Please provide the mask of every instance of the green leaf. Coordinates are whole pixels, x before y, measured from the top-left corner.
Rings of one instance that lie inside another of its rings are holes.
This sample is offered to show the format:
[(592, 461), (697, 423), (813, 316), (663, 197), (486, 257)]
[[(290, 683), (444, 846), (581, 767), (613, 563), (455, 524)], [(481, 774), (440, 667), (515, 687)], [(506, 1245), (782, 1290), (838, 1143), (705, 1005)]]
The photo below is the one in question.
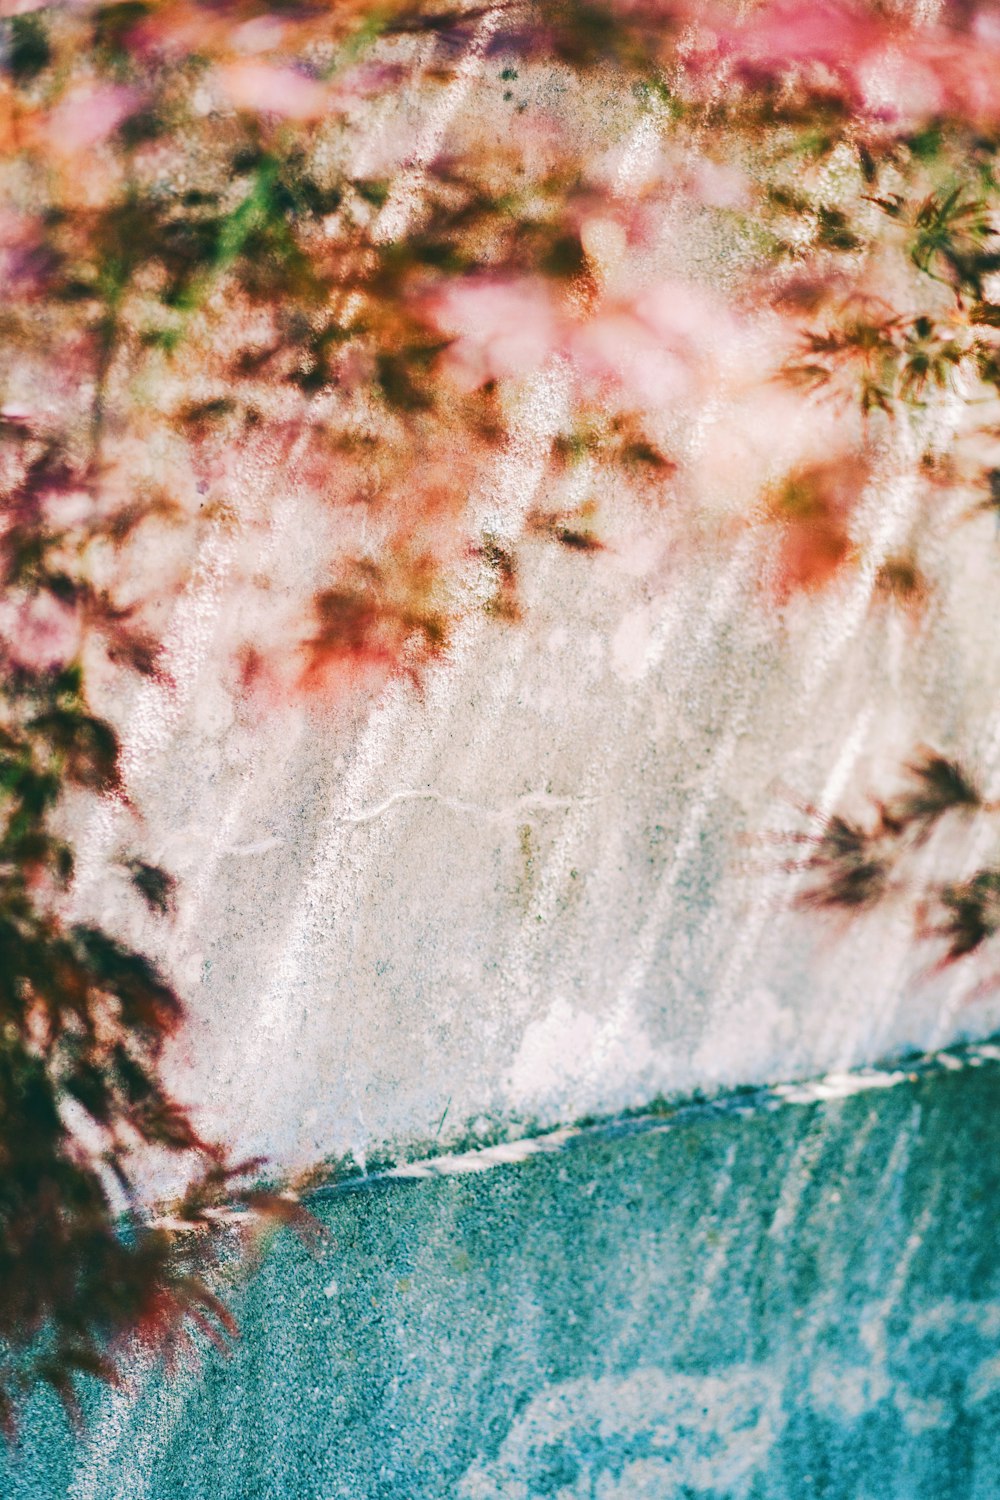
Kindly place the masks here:
[(43, 20), (36, 12), (12, 16), (10, 23), (10, 44), (6, 60), (6, 68), (16, 83), (21, 84), (30, 82), (50, 64), (51, 50), (45, 25)]
[(125, 863), (132, 883), (149, 909), (156, 915), (166, 915), (172, 907), (176, 883), (175, 878), (159, 867), (137, 858), (132, 858)]

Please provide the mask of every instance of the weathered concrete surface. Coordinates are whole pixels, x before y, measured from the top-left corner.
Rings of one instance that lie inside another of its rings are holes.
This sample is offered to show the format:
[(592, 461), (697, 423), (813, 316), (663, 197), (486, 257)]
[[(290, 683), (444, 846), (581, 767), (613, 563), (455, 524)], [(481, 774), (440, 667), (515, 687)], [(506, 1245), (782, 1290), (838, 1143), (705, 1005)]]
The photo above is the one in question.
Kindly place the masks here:
[(940, 1065), (927, 1076), (813, 1105), (734, 1100), (725, 1112), (685, 1114), (632, 1134), (585, 1133), (559, 1152), (474, 1174), (342, 1191), (314, 1205), (332, 1238), (316, 1259), (290, 1233), (281, 1236), (238, 1305), (245, 1335), (229, 1360), (209, 1352), (201, 1370), (93, 1402), (91, 1436), (77, 1448), (48, 1404), (36, 1403), (19, 1461), (0, 1472), (5, 1500), (459, 1500), (804, 1500), (996, 1500), (1000, 1489), (1000, 1048), (974, 1066)]
[[(803, 1075), (996, 1029), (1000, 1000), (994, 991), (965, 1004), (970, 978), (920, 985), (913, 978), (927, 964), (906, 921), (883, 911), (833, 942), (822, 924), (786, 910), (793, 883), (779, 868), (788, 851), (760, 839), (796, 822), (795, 799), (833, 803), (885, 782), (921, 738), (960, 752), (990, 780), (998, 756), (995, 724), (982, 710), (997, 671), (987, 630), (995, 542), (978, 521), (958, 536), (938, 608), (935, 649), (884, 614), (867, 615), (868, 580), (775, 621), (755, 589), (756, 549), (709, 548), (700, 557), (663, 558), (666, 539), (649, 518), (618, 516), (606, 556), (580, 559), (538, 542), (524, 549), (525, 624), (512, 629), (474, 620), (421, 696), (402, 684), (371, 711), (247, 715), (223, 685), (227, 595), (181, 605), (172, 695), (145, 686), (130, 713), (131, 785), (145, 822), (103, 808), (83, 841), (83, 872), (135, 839), (181, 878), (181, 913), (174, 929), (151, 933), (121, 879), (80, 881), (83, 909), (124, 923), (163, 952), (193, 1009), (180, 1078), (211, 1128), (248, 1150), (300, 1165), (386, 1140), (432, 1136), (447, 1107), (442, 1144), (479, 1117), (560, 1120), (641, 1105), (656, 1094)], [(294, 574), (308, 543), (291, 521), (284, 565)]]
[[(973, 977), (922, 984), (910, 924), (885, 911), (832, 944), (818, 924), (786, 909), (794, 883), (779, 868), (788, 851), (762, 839), (801, 820), (795, 801), (831, 808), (885, 785), (920, 740), (964, 756), (995, 797), (1000, 766), (1000, 664), (993, 627), (999, 553), (994, 522), (889, 465), (851, 520), (862, 564), (829, 590), (777, 609), (760, 582), (773, 537), (745, 526), (764, 484), (847, 417), (825, 405), (733, 410), (724, 402), (685, 417), (663, 403), (664, 444), (702, 476), (696, 496), (668, 484), (641, 506), (614, 475), (583, 466), (556, 493), (545, 462), (569, 398), (557, 366), (526, 380), (508, 449), (470, 499), (471, 531), (506, 543), (519, 555), (525, 622), (506, 628), (478, 613), (496, 584), (469, 562), (467, 622), (421, 694), (403, 682), (362, 711), (319, 703), (255, 713), (233, 689), (235, 651), (248, 640), (269, 650), (290, 618), (303, 625), (313, 589), (329, 584), (324, 526), (291, 471), (276, 494), (234, 450), (226, 507), (206, 525), (166, 631), (166, 674), (113, 706), (123, 727), (126, 779), (140, 822), (120, 803), (101, 806), (80, 831), (77, 899), (82, 912), (119, 924), (166, 959), (193, 1013), (174, 1071), (210, 1132), (288, 1166), (408, 1140), (533, 1118), (551, 1122), (642, 1105), (654, 1095), (800, 1076), (1000, 1026), (997, 992), (965, 1002)], [(662, 124), (634, 99), (539, 81), (529, 102), (586, 128), (595, 160), (611, 147), (622, 157), (607, 192), (627, 194), (660, 149)], [(398, 138), (415, 164), (485, 119), (507, 130), (526, 83), (507, 106), (496, 60), (460, 70), (424, 121), (405, 113)], [(723, 214), (666, 225), (642, 272), (724, 286), (748, 247)], [(180, 877), (179, 920), (158, 931), (110, 864), (135, 844)], [(528, 512), (595, 501), (602, 552), (585, 558), (525, 535)], [(880, 563), (913, 550), (935, 588), (919, 621), (900, 614), (876, 589)], [(958, 867), (993, 857), (992, 831), (974, 828), (956, 853)], [(886, 440), (918, 455), (921, 441), (901, 419)], [(761, 369), (774, 357), (765, 327), (757, 333)]]

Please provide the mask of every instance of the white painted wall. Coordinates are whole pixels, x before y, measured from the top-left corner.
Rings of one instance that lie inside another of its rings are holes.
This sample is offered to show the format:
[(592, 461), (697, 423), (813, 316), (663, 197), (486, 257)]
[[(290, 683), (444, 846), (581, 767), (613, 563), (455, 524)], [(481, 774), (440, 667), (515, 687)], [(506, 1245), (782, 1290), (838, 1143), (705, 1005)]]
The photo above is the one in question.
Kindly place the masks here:
[[(1000, 547), (991, 522), (920, 513), (925, 561), (940, 585), (919, 630), (869, 604), (878, 559), (907, 543), (921, 497), (911, 482), (885, 482), (858, 513), (866, 566), (841, 587), (778, 612), (757, 587), (764, 539), (729, 525), (687, 546), (671, 500), (639, 512), (605, 483), (600, 528), (608, 549), (584, 558), (536, 540), (521, 547), (526, 623), (510, 628), (473, 617), (421, 692), (399, 683), (375, 703), (261, 711), (234, 701), (227, 686), (233, 644), (270, 626), (246, 611), (246, 576), (270, 574), (272, 599), (305, 599), (321, 577), (322, 542), (291, 481), (281, 504), (261, 510), (251, 474), (233, 474), (241, 518), (208, 527), (168, 634), (170, 682), (141, 684), (119, 709), (128, 784), (145, 822), (108, 804), (86, 815), (77, 905), (119, 923), (163, 954), (189, 1001), (192, 1019), (173, 1066), (211, 1128), (289, 1164), (406, 1137), (454, 1139), (472, 1122), (556, 1121), (642, 1103), (655, 1094), (807, 1075), (1000, 1025), (1000, 1000), (966, 997), (969, 979), (917, 983), (928, 956), (914, 951), (907, 918), (885, 913), (843, 935), (786, 907), (792, 887), (767, 832), (796, 825), (795, 800), (831, 807), (886, 778), (920, 739), (963, 753), (987, 779), (1000, 777), (994, 608)], [(514, 539), (541, 483), (543, 456), (562, 407), (557, 370), (525, 388), (516, 440), (479, 505), (483, 526)], [(679, 439), (713, 458), (719, 516), (739, 513), (748, 474), (796, 445), (781, 416), (740, 435), (721, 409)], [(129, 841), (179, 875), (182, 901), (173, 929), (157, 931), (106, 864)], [(476, 47), (424, 124), (405, 133), (415, 144), (405, 193), (390, 200), (397, 233), (424, 161), (460, 110), (475, 110)], [(660, 246), (661, 271), (681, 265), (707, 282), (726, 273), (725, 252), (702, 225), (677, 225)], [(657, 141), (632, 104), (601, 99), (601, 130), (627, 143), (614, 192), (625, 192)], [(962, 858), (988, 854), (988, 835), (977, 831)]]
[[(997, 560), (991, 520), (942, 533), (939, 596), (921, 632), (867, 606), (866, 578), (777, 613), (756, 588), (760, 542), (751, 535), (684, 555), (671, 551), (669, 521), (608, 508), (603, 524), (609, 550), (586, 558), (537, 540), (522, 547), (526, 623), (509, 627), (473, 618), (421, 693), (400, 683), (375, 703), (259, 713), (234, 703), (224, 683), (232, 625), (224, 535), (210, 536), (174, 623), (172, 687), (143, 685), (123, 717), (130, 785), (145, 822), (105, 805), (86, 826), (80, 908), (120, 922), (164, 954), (190, 1003), (191, 1023), (174, 1061), (180, 1083), (213, 1129), (289, 1164), (402, 1137), (453, 1139), (472, 1121), (561, 1120), (642, 1103), (655, 1094), (808, 1074), (995, 1028), (1000, 1001), (966, 997), (969, 977), (917, 983), (929, 954), (914, 949), (904, 914), (883, 913), (846, 932), (785, 908), (792, 886), (764, 833), (798, 824), (794, 800), (855, 806), (866, 785), (884, 789), (898, 760), (920, 738), (959, 750), (995, 779), (1000, 773), (993, 702), (999, 673), (987, 622)], [(157, 932), (101, 861), (131, 839), (181, 877), (181, 905), (174, 928)], [(290, 502), (278, 550), (278, 576), (308, 578), (313, 547)], [(513, 467), (511, 515), (532, 473)]]

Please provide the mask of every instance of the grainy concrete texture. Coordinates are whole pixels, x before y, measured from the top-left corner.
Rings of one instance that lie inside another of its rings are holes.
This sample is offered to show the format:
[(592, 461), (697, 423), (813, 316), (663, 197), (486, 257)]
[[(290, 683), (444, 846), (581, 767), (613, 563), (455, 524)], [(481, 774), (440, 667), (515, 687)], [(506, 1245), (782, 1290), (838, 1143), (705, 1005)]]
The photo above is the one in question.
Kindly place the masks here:
[[(991, 517), (962, 518), (887, 461), (852, 518), (861, 564), (822, 594), (777, 605), (762, 583), (772, 537), (747, 526), (763, 481), (798, 462), (818, 408), (742, 429), (723, 404), (688, 424), (665, 411), (666, 446), (715, 473), (689, 519), (671, 490), (641, 506), (608, 475), (584, 472), (573, 504), (593, 501), (601, 551), (582, 557), (525, 532), (525, 516), (546, 504), (545, 459), (567, 406), (557, 367), (525, 380), (509, 452), (470, 504), (474, 531), (517, 552), (525, 620), (509, 627), (471, 607), (448, 656), (419, 689), (400, 681), (372, 705), (303, 703), (262, 713), (231, 692), (235, 647), (268, 631), (247, 577), (266, 579), (257, 596), (302, 607), (325, 582), (323, 540), (296, 490), (266, 504), (235, 458), (232, 511), (206, 528), (167, 633), (167, 673), (117, 704), (128, 788), (141, 821), (120, 803), (91, 808), (80, 828), (79, 912), (112, 923), (165, 960), (192, 1013), (170, 1069), (207, 1131), (289, 1170), (333, 1158), (443, 1151), (705, 1092), (791, 1080), (993, 1033), (1000, 1024), (1000, 994), (976, 989), (972, 970), (929, 979), (906, 912), (882, 911), (839, 934), (789, 908), (795, 885), (773, 833), (805, 826), (796, 804), (858, 812), (921, 740), (963, 757), (995, 798), (1000, 764), (995, 616), (997, 540)], [(244, 1336), (228, 1361), (207, 1351), (201, 1370), (92, 1398), (90, 1437), (75, 1445), (55, 1407), (40, 1397), (29, 1414), (19, 1461), (0, 1465), (4, 1500), (809, 1500), (1000, 1500), (1000, 1067), (987, 1060), (835, 1100), (684, 1115), (668, 1127), (579, 1134), (562, 1149), (482, 1171), (345, 1190), (315, 1203), (332, 1241), (317, 1258), (284, 1233), (237, 1304)], [(135, 845), (180, 877), (177, 922), (156, 926), (110, 866)], [(669, 227), (651, 272), (724, 280), (734, 247), (692, 225)], [(878, 596), (878, 567), (915, 545), (935, 588), (921, 619), (907, 619)], [(629, 161), (657, 144), (636, 103), (596, 99), (593, 112)], [(958, 875), (992, 857), (992, 833), (975, 823), (957, 829), (951, 868)], [(487, 602), (471, 564), (467, 603)], [(891, 441), (920, 448), (901, 420)]]
[[(405, 1139), (452, 1139), (529, 1117), (548, 1124), (645, 1105), (653, 1096), (801, 1076), (994, 1031), (1000, 1023), (1000, 998), (964, 970), (930, 981), (906, 911), (884, 910), (842, 932), (788, 907), (796, 882), (780, 868), (790, 850), (767, 840), (776, 829), (804, 826), (796, 801), (863, 810), (864, 793), (892, 788), (901, 762), (922, 739), (963, 755), (994, 796), (1000, 736), (982, 706), (1000, 687), (990, 628), (995, 543), (989, 521), (975, 522), (943, 551), (934, 637), (868, 610), (869, 577), (777, 617), (755, 588), (756, 547), (720, 547), (664, 562), (655, 518), (619, 515), (605, 555), (583, 559), (541, 542), (523, 547), (526, 622), (513, 628), (473, 619), (421, 694), (402, 683), (366, 712), (314, 706), (251, 718), (225, 687), (226, 579), (180, 603), (170, 690), (146, 683), (122, 715), (140, 824), (119, 807), (99, 806), (81, 835), (80, 906), (162, 954), (192, 1010), (174, 1072), (211, 1131), (292, 1167)], [(173, 927), (155, 927), (104, 861), (135, 841), (180, 877), (180, 911)], [(977, 825), (960, 829), (953, 869), (990, 857)], [(308, 551), (308, 538), (293, 531), (287, 549)]]
[[(778, 606), (761, 581), (777, 542), (767, 526), (748, 527), (764, 485), (818, 447), (828, 453), (851, 420), (839, 407), (797, 400), (762, 406), (722, 394), (692, 407), (660, 402), (654, 427), (688, 476), (639, 500), (617, 475), (585, 462), (557, 493), (546, 461), (571, 399), (558, 360), (516, 385), (509, 446), (469, 500), (471, 535), (509, 546), (519, 560), (524, 622), (503, 626), (482, 611), (496, 583), (473, 564), (455, 587), (469, 609), (448, 656), (419, 689), (400, 681), (373, 704), (320, 702), (257, 711), (233, 690), (235, 651), (247, 642), (269, 649), (274, 612), (307, 621), (313, 590), (330, 586), (328, 526), (289, 471), (275, 489), (234, 449), (225, 509), (205, 524), (165, 632), (165, 674), (108, 706), (123, 731), (125, 781), (139, 820), (119, 801), (88, 810), (78, 830), (77, 907), (163, 957), (192, 1011), (172, 1071), (209, 1131), (289, 1168), (405, 1141), (455, 1138), (643, 1106), (653, 1097), (812, 1074), (997, 1029), (1000, 995), (975, 991), (969, 973), (929, 983), (906, 916), (884, 910), (839, 938), (787, 908), (795, 887), (773, 832), (805, 825), (795, 804), (861, 809), (867, 789), (882, 793), (920, 740), (963, 756), (993, 796), (1000, 771), (999, 664), (993, 623), (998, 546), (993, 519), (928, 492), (916, 459), (961, 416), (949, 408), (887, 431), (885, 460), (851, 517), (860, 563), (827, 591)], [(670, 140), (667, 121), (631, 94), (531, 68), (509, 88), (500, 62), (474, 50), (432, 106), (403, 94), (369, 122), (373, 147), (395, 130), (416, 166), (487, 120), (510, 132), (523, 106), (572, 125), (595, 162), (614, 157), (607, 203), (627, 203)], [(644, 281), (725, 290), (753, 250), (725, 212), (676, 209), (633, 269)], [(169, 929), (148, 919), (114, 862), (135, 846), (179, 877), (180, 911)], [(734, 361), (753, 387), (776, 358), (768, 322), (745, 327), (730, 349), (709, 317), (698, 335), (725, 391)], [(583, 557), (530, 534), (531, 510), (587, 505), (603, 551)], [(878, 594), (879, 565), (912, 549), (934, 586), (921, 619), (908, 617)], [(992, 831), (958, 829), (955, 875), (990, 857)], [(419, 209), (418, 173), (406, 174), (393, 234)]]
[(996, 1500), (1000, 1486), (1000, 1052), (996, 1046), (882, 1087), (806, 1105), (745, 1094), (722, 1106), (584, 1132), (555, 1152), (469, 1174), (362, 1185), (313, 1204), (331, 1239), (315, 1256), (284, 1231), (237, 1305), (244, 1336), (229, 1359), (208, 1351), (200, 1370), (137, 1379), (135, 1391), (92, 1394), (89, 1436), (77, 1446), (52, 1404), (36, 1401), (18, 1460), (0, 1464), (0, 1490), (8, 1500), (678, 1500)]

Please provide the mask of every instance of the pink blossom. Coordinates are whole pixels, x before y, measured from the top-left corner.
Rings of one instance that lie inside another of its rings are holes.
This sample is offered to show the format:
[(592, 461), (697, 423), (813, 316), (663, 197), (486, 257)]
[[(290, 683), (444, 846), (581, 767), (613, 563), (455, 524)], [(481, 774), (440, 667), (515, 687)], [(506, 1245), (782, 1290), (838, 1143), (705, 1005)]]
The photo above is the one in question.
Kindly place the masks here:
[(752, 9), (741, 21), (704, 8), (703, 20), (710, 40), (697, 42), (688, 57), (689, 72), (711, 77), (718, 57), (726, 58), (737, 73), (754, 82), (782, 79), (790, 70), (818, 66), (834, 77), (851, 94), (854, 105), (881, 119), (923, 120), (944, 113), (992, 124), (1000, 115), (996, 84), (1000, 60), (1000, 26), (991, 7), (984, 7), (965, 31), (939, 24), (912, 25), (905, 15), (893, 17), (851, 0), (775, 0)]
[(943, 36), (939, 32), (919, 38), (909, 50), (912, 64), (934, 73), (944, 94), (947, 110), (961, 119), (992, 125), (1000, 118), (1000, 98), (997, 91), (997, 78), (1000, 73), (1000, 32), (994, 28), (977, 29), (973, 35), (958, 38)]
[(526, 281), (515, 281), (483, 276), (456, 283), (435, 294), (431, 311), (441, 331), (455, 335), (447, 361), (462, 384), (472, 389), (496, 378), (524, 376), (538, 369), (561, 342), (560, 320), (545, 287)]
[(34, 221), (31, 216), (4, 205), (0, 209), (0, 246), (16, 245), (21, 243), (33, 233)]
[(0, 286), (8, 297), (31, 296), (46, 290), (48, 280), (58, 263), (51, 249), (46, 245), (37, 219), (5, 209), (0, 209)]
[(276, 115), (282, 118), (304, 122), (320, 119), (329, 109), (329, 92), (326, 86), (296, 70), (258, 62), (240, 62), (226, 65), (217, 70), (216, 77), (230, 101), (239, 109)]
[(285, 33), (286, 27), (275, 15), (260, 15), (239, 25), (232, 34), (232, 45), (240, 52), (250, 54), (260, 54), (280, 45)]
[(29, 405), (19, 402), (8, 402), (0, 406), (0, 416), (6, 422), (30, 427), (38, 415), (35, 409)]
[(901, 121), (919, 121), (944, 113), (947, 105), (947, 95), (941, 79), (932, 63), (925, 62), (910, 49), (887, 58), (881, 58), (862, 74), (863, 90), (866, 104), (870, 112), (882, 120)]
[(730, 32), (725, 50), (731, 50), (738, 62), (766, 72), (782, 72), (790, 66), (817, 63), (838, 71), (855, 66), (886, 43), (885, 22), (870, 10), (839, 0), (779, 0), (754, 11)]
[(601, 383), (611, 381), (642, 406), (651, 408), (689, 396), (699, 387), (707, 370), (706, 355), (710, 344), (715, 358), (725, 352), (734, 335), (731, 316), (709, 295), (688, 284), (665, 280), (605, 309), (575, 331), (571, 340), (572, 356), (583, 377)]
[(571, 344), (574, 365), (586, 382), (612, 383), (620, 387), (643, 407), (652, 408), (680, 399), (689, 393), (695, 371), (687, 351), (665, 346), (650, 329), (627, 311), (613, 310), (581, 326), (574, 334)]
[(330, 101), (340, 106), (364, 100), (398, 83), (404, 72), (400, 66), (386, 63), (366, 62), (345, 70), (332, 81), (329, 88)]
[(695, 198), (708, 207), (733, 210), (747, 207), (750, 200), (748, 180), (745, 174), (734, 167), (718, 163), (704, 157), (694, 164), (690, 176), (689, 187)]
[(48, 524), (58, 531), (67, 531), (81, 526), (94, 515), (94, 498), (83, 489), (53, 489), (40, 496)]
[(18, 665), (29, 669), (42, 671), (64, 665), (76, 655), (80, 648), (81, 637), (79, 616), (76, 610), (56, 599), (50, 592), (39, 592), (13, 605), (8, 602), (3, 611), (3, 626), (11, 656)]
[(979, 11), (975, 18), (972, 28), (972, 34), (976, 41), (993, 50), (1000, 48), (1000, 17), (992, 7), (987, 7)]
[(663, 339), (693, 349), (706, 341), (711, 331), (720, 331), (729, 321), (729, 315), (716, 299), (689, 283), (667, 280), (658, 283), (641, 293), (633, 303), (635, 315)]
[(46, 132), (49, 143), (60, 154), (72, 156), (90, 149), (105, 139), (137, 108), (139, 97), (135, 90), (119, 86), (102, 85), (75, 90), (64, 96), (51, 112), (47, 120)]

